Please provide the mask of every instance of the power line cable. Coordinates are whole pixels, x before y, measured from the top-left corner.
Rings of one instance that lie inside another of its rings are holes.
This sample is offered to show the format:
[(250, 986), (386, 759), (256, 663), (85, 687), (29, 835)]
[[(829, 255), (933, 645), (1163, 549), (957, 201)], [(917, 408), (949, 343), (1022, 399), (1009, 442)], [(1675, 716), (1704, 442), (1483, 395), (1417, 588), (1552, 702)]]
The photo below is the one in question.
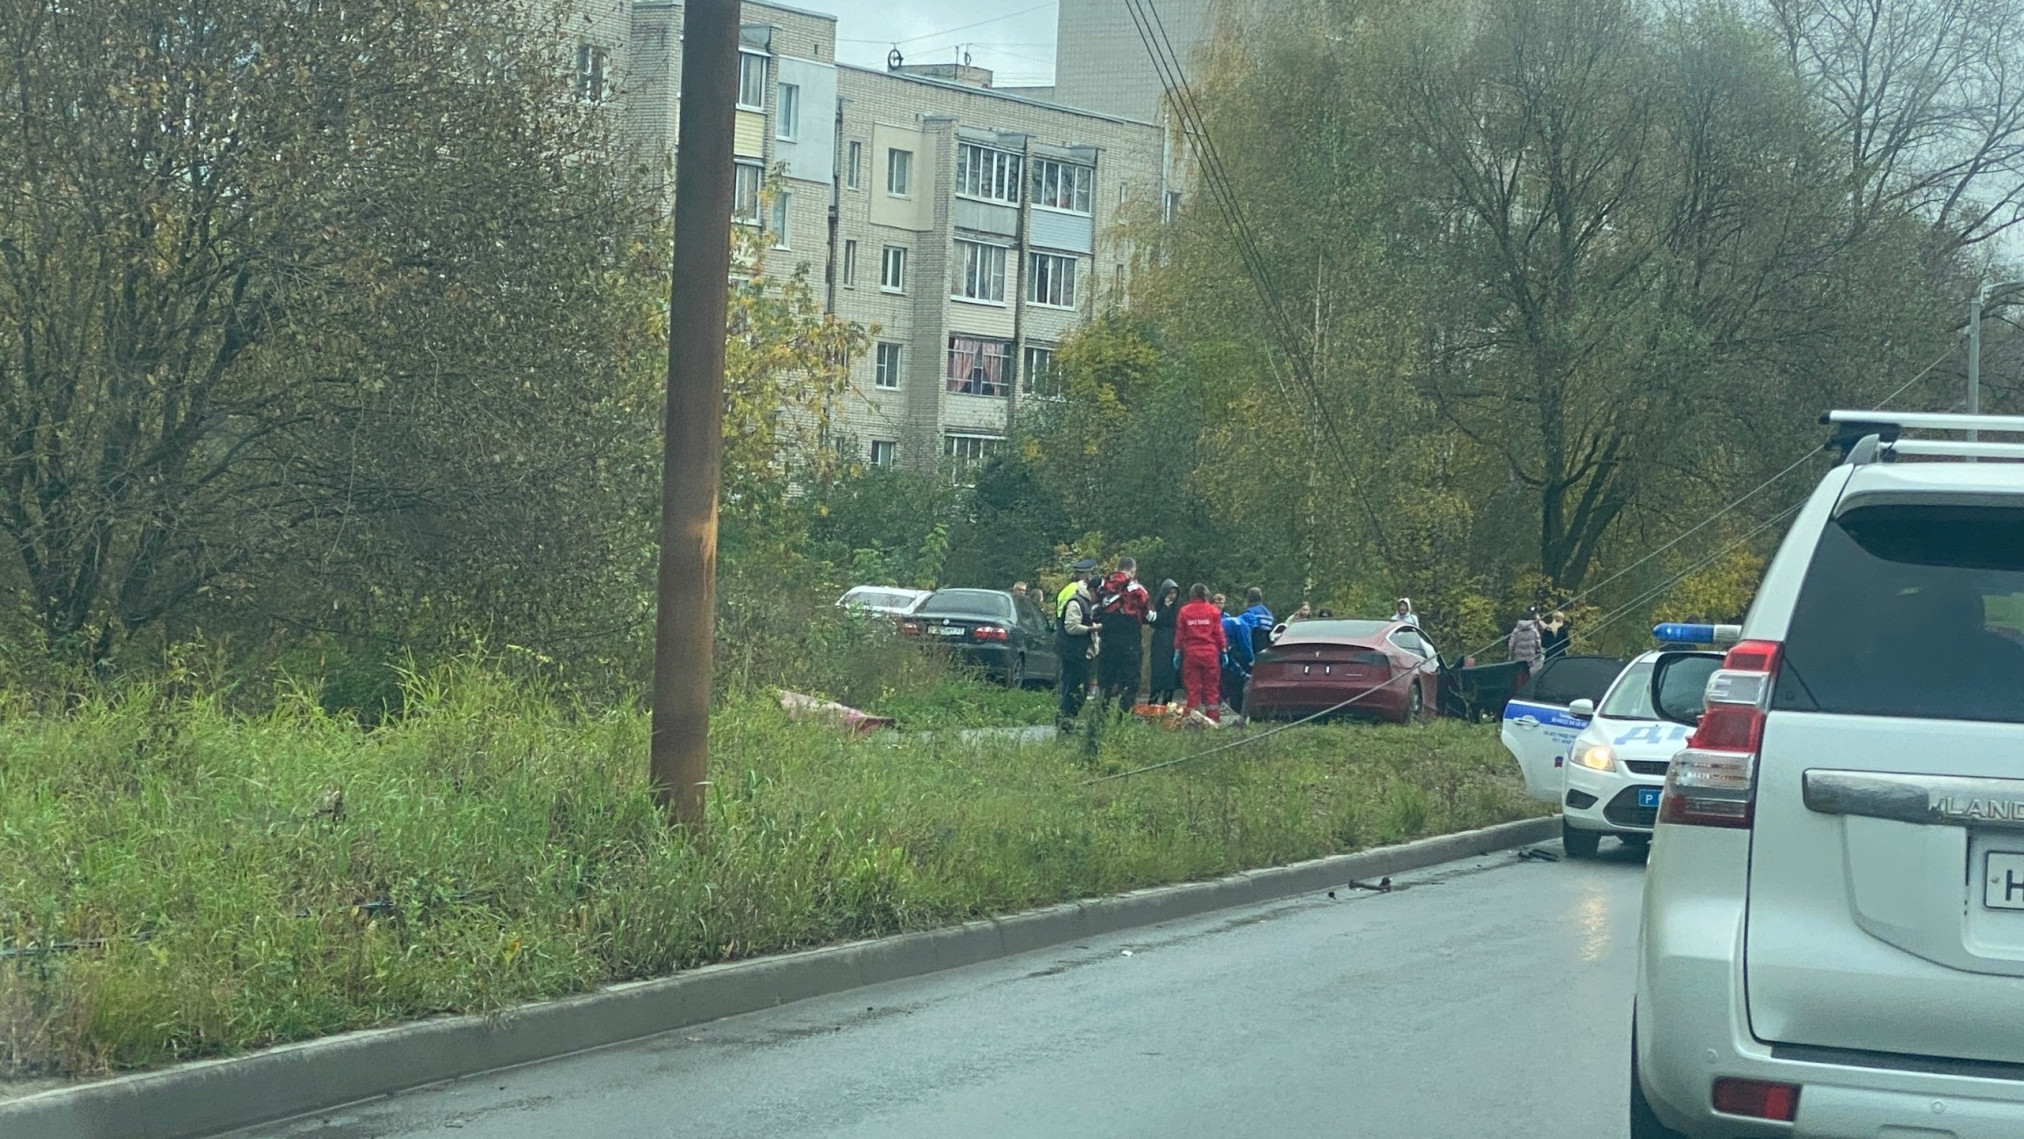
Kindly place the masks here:
[[(1194, 96), (1181, 61), (1151, 0), (1127, 0), (1128, 12), (1201, 164), (1202, 179), (1232, 236), (1248, 275), (1260, 295), (1267, 318), (1298, 386), (1306, 393), (1320, 434), (1333, 446), (1344, 466), (1343, 474), (1367, 517), (1381, 553), (1387, 561), (1393, 560), (1387, 532), (1361, 480), (1354, 477), (1351, 455), (1305, 355), (1300, 352), (1301, 338), (1273, 281), (1269, 265), (1245, 216), (1223, 160), (1211, 137), (1199, 102)], [(1304, 409), (1289, 400), (1296, 417)]]
[[(1334, 706), (1268, 730), (1172, 760), (1086, 780), (1083, 785), (1115, 780), (1179, 765), (1240, 748), (1297, 727), (1305, 726), (1349, 707), (1384, 689), (1395, 681), (1389, 680), (1358, 692)], [(1607, 628), (1669, 591), (1674, 585), (1744, 545), (1764, 531), (1790, 517), (1806, 503), (1808, 495), (1775, 514), (1744, 535), (1624, 604), (1591, 627), (1591, 633)], [(1569, 606), (1591, 597), (1611, 583), (1724, 516), (1820, 454), (1815, 448), (1774, 476), (1745, 493), (1659, 549), (1564, 603)], [(1880, 409), (1916, 384), (1951, 356), (1960, 339), (1958, 335), (1946, 350), (1870, 410)], [(1469, 655), (1478, 655), (1496, 646), (1498, 640), (1493, 640)]]
[(838, 42), (859, 43), (890, 43), (895, 45), (913, 43), (965, 31), (1040, 11), (1058, 6), (1054, 0), (1049, 2), (968, 24), (900, 39), (867, 39), (859, 38), (839, 39)]
[[(1366, 689), (1331, 707), (1273, 727), (1266, 731), (1185, 756), (1082, 781), (1083, 786), (1112, 781), (1168, 768), (1236, 749), (1309, 724), (1338, 712), (1389, 686), (1392, 680)], [(1807, 498), (1802, 498), (1723, 548), (1682, 570), (1596, 624), (1593, 629), (1599, 631), (1624, 618), (1671, 589), (1676, 584), (1753, 540), (1764, 531), (1783, 521), (1803, 507)]]

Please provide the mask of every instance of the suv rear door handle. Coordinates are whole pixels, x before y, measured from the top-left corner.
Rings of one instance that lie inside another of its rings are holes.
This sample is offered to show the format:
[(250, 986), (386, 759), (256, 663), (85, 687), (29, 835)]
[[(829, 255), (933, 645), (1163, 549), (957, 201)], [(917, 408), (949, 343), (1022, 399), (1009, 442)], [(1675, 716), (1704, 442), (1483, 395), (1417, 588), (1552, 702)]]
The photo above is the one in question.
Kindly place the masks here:
[(1863, 816), (1924, 825), (1976, 827), (2024, 830), (2024, 780), (1817, 769), (1802, 772), (1803, 801), (1809, 809), (1820, 813)]

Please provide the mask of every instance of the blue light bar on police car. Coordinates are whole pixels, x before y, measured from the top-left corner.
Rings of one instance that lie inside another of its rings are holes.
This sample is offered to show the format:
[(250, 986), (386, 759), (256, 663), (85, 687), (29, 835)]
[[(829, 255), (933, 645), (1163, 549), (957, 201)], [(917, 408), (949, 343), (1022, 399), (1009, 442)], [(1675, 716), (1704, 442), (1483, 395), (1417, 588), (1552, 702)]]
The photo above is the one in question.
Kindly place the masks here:
[(1660, 642), (1679, 644), (1707, 644), (1714, 645), (1733, 644), (1741, 639), (1741, 625), (1721, 624), (1662, 623), (1654, 627), (1653, 637)]

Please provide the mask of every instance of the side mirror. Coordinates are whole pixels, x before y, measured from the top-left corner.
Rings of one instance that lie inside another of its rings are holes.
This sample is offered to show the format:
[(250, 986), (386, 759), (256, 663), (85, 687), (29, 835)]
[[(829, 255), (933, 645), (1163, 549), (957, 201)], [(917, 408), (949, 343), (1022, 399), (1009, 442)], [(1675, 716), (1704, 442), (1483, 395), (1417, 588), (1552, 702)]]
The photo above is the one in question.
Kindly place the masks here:
[(1594, 717), (1595, 709), (1594, 701), (1585, 698), (1573, 701), (1568, 709), (1570, 716), (1588, 721)]
[(1722, 656), (1696, 652), (1663, 653), (1654, 664), (1650, 684), (1651, 706), (1658, 717), (1667, 721), (1692, 727), (1698, 726), (1705, 708), (1705, 692), (1710, 677), (1722, 664)]

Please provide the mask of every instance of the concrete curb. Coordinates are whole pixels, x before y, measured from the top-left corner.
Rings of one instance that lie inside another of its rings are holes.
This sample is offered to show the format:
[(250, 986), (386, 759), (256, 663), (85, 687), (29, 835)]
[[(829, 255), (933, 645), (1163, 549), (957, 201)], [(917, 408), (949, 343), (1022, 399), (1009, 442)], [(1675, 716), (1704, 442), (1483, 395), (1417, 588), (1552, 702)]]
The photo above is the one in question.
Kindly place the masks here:
[(1558, 816), (1516, 822), (1379, 849), (1236, 874), (1219, 880), (1148, 889), (946, 928), (702, 968), (661, 979), (617, 985), (590, 994), (515, 1008), (495, 1017), (461, 1016), (356, 1032), (0, 1101), (0, 1135), (18, 1139), (191, 1139), (326, 1109), (426, 1085), (644, 1037), (821, 995), (942, 971), (1100, 935), (1293, 896), (1545, 840), (1558, 832)]

